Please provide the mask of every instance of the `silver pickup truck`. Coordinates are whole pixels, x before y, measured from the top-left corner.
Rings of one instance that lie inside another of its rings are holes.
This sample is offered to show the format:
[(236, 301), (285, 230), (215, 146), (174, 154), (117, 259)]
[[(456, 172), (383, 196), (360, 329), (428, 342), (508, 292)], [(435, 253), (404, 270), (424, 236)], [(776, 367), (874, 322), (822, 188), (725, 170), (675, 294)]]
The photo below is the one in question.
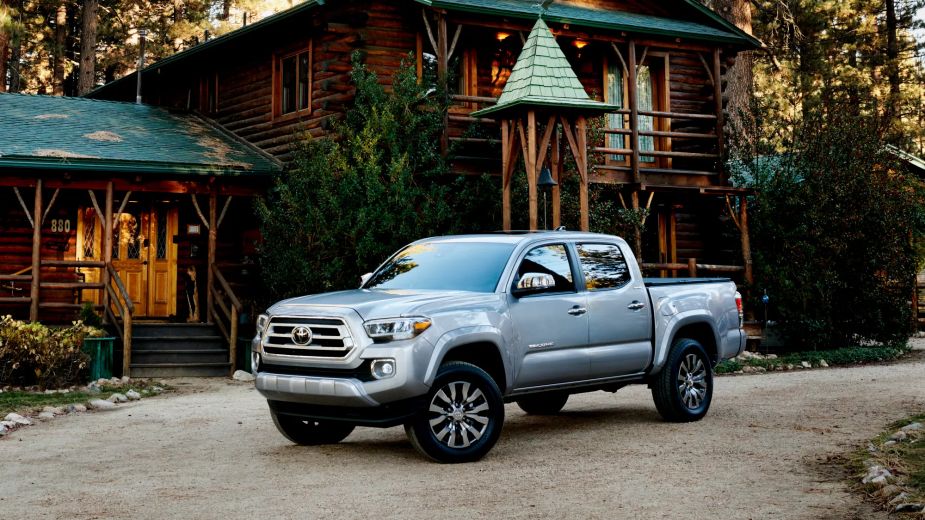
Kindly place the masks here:
[(413, 445), (426, 456), (441, 462), (477, 461), (493, 447), (503, 427), (505, 402), (514, 402), (528, 414), (555, 414), (564, 407), (570, 394), (598, 390), (614, 392), (627, 384), (648, 384), (658, 411), (666, 421), (697, 421), (707, 413), (713, 393), (712, 367), (719, 361), (738, 355), (744, 349), (741, 298), (729, 279), (644, 279), (628, 244), (616, 236), (587, 233), (557, 231), (436, 237), (417, 241), (401, 249), (372, 273), (364, 275), (359, 289), (293, 298), (276, 303), (259, 317), (252, 345), (252, 365), (258, 391), (267, 398), (274, 423), (285, 437), (298, 444), (311, 445), (340, 442), (358, 426), (388, 427), (403, 424)]

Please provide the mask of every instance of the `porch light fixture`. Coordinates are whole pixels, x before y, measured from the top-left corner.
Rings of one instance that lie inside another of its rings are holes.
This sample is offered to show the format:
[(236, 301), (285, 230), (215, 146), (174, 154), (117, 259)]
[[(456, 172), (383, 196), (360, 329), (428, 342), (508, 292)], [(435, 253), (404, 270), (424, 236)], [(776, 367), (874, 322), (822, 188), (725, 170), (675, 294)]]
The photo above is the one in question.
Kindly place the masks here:
[(507, 39), (511, 34), (508, 32), (503, 31), (499, 31), (498, 33), (497, 31), (496, 37), (499, 42), (501, 42)]
[(576, 39), (573, 41), (573, 45), (579, 50), (580, 50), (586, 46), (587, 46), (589, 42), (585, 40), (581, 39)]

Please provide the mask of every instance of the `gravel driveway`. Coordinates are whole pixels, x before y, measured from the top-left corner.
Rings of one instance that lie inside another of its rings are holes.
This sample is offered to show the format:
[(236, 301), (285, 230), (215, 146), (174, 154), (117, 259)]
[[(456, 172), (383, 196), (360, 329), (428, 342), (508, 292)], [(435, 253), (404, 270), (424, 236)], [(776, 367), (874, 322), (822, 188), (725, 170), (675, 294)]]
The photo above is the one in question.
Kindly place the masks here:
[(598, 392), (573, 396), (560, 417), (528, 417), (514, 405), (507, 406), (507, 421), (499, 443), (482, 462), (465, 465), (440, 465), (425, 461), (408, 445), (401, 427), (384, 430), (359, 428), (340, 445), (313, 448), (293, 446), (275, 431), (263, 401), (250, 384), (211, 380), (178, 381), (180, 393), (122, 405), (115, 411), (65, 417), (20, 430), (0, 440), (0, 514), (5, 518), (239, 518), (256, 515), (268, 518), (682, 518), (886, 518), (847, 492), (839, 464), (826, 463), (827, 455), (847, 452), (877, 433), (889, 422), (925, 408), (925, 357), (918, 351), (914, 360), (886, 365), (717, 378), (713, 407), (702, 422), (680, 425), (661, 422), (645, 387), (628, 387), (615, 394)]

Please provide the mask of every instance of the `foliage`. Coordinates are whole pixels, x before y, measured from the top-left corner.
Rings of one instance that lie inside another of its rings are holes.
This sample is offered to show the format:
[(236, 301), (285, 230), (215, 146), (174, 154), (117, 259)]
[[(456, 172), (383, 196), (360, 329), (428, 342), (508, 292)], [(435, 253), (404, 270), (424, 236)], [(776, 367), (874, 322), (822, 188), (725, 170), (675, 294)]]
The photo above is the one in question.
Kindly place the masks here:
[(87, 326), (99, 329), (102, 325), (102, 320), (100, 316), (96, 311), (92, 302), (84, 302), (80, 308), (78, 319)]
[(362, 64), (360, 54), (354, 54), (352, 80), (356, 88), (355, 100), (342, 121), (336, 122), (329, 137), (299, 140), (294, 167), (279, 178), (267, 196), (257, 202), (256, 209), (263, 238), (260, 261), (269, 299), (357, 286), (360, 273), (372, 270), (400, 246), (424, 236), (475, 229), (492, 220), (491, 201), (498, 199), (496, 184), (483, 178), (452, 177), (439, 146), (446, 104), (443, 91), (432, 92), (418, 83), (413, 66), (404, 66), (394, 77), (389, 93), (379, 83), (377, 77)]
[(102, 331), (89, 327), (78, 321), (67, 327), (51, 328), (36, 322), (27, 322), (15, 320), (9, 316), (0, 317), (0, 384), (21, 385), (37, 385), (41, 387), (58, 387), (81, 382), (88, 366), (89, 358), (82, 350), (83, 339), (89, 335), (102, 336)]
[(875, 347), (850, 347), (821, 351), (796, 352), (775, 358), (755, 357), (744, 359), (739, 358), (721, 361), (715, 368), (715, 373), (733, 373), (741, 370), (745, 366), (760, 367), (770, 371), (789, 365), (799, 365), (804, 361), (809, 363), (813, 366), (820, 366), (820, 362), (824, 360), (828, 365), (833, 366), (853, 365), (874, 362), (893, 360), (898, 358), (909, 352), (908, 348), (902, 344), (892, 344), (887, 346)]
[[(785, 142), (784, 153), (758, 155), (738, 161), (738, 182), (757, 189), (750, 203), (750, 222), (755, 268), (755, 296), (766, 291), (770, 298), (769, 319), (780, 321), (779, 329), (788, 344), (797, 349), (834, 348), (867, 341), (884, 343), (905, 339), (912, 323), (910, 303), (918, 259), (914, 242), (922, 236), (923, 216), (919, 200), (920, 184), (903, 170), (884, 146), (884, 127), (878, 117), (853, 114), (848, 110), (826, 113), (806, 120)], [(756, 140), (767, 142), (767, 135)], [(752, 309), (761, 305), (751, 301)]]

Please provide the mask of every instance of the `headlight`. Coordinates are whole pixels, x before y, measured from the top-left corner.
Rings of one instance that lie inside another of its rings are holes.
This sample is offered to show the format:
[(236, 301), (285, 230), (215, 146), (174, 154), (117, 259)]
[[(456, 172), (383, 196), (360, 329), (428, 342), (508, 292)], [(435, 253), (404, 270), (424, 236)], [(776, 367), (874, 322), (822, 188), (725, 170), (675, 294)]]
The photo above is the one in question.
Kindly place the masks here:
[(259, 336), (263, 333), (267, 326), (269, 322), (269, 316), (265, 314), (262, 314), (257, 317), (256, 324), (256, 335)]
[(410, 339), (425, 331), (432, 323), (429, 317), (409, 317), (407, 318), (394, 318), (368, 321), (363, 324), (369, 337), (377, 341), (386, 341)]

